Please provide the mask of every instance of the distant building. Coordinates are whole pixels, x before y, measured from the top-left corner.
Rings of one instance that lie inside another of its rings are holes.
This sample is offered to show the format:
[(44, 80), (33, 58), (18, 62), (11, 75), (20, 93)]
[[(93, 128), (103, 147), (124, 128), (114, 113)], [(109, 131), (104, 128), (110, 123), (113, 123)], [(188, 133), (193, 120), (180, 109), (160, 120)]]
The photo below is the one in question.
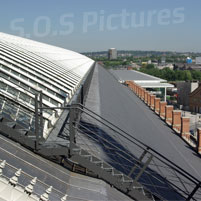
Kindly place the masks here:
[(174, 85), (167, 83), (167, 81), (163, 79), (153, 76), (137, 71), (133, 70), (131, 70), (127, 68), (127, 70), (110, 70), (110, 71), (118, 81), (119, 82), (121, 83), (125, 83), (125, 81), (133, 81), (137, 84), (143, 88), (148, 89), (150, 93), (157, 95), (163, 100), (166, 101), (167, 88), (173, 88), (174, 86)]
[(173, 64), (169, 63), (171, 64), (161, 65), (156, 65), (157, 68), (161, 70), (161, 69), (168, 68), (172, 69), (172, 71), (174, 67)]
[(135, 63), (132, 63), (131, 61), (131, 67), (134, 68), (138, 69), (139, 70), (141, 66)]
[(114, 48), (110, 48), (108, 51), (108, 59), (111, 60), (117, 59), (117, 50)]
[(163, 57), (161, 59), (161, 64), (164, 65), (166, 64), (166, 59), (167, 58)]
[(127, 70), (133, 70), (133, 69), (130, 65), (129, 67), (128, 65)]
[(183, 106), (184, 108), (185, 109), (189, 110), (189, 94), (193, 92), (199, 85), (199, 83), (197, 82), (190, 82), (180, 81), (182, 82), (177, 82), (177, 91), (178, 95), (177, 102), (178, 104)]
[(201, 65), (197, 64), (189, 63), (191, 64), (183, 63), (176, 63), (178, 64), (174, 64), (174, 70), (178, 69), (181, 70), (196, 70), (201, 71)]
[(187, 64), (191, 64), (192, 63), (192, 59), (189, 57), (187, 57), (186, 62)]
[(145, 65), (149, 64), (147, 63), (149, 62), (143, 62), (140, 64)]
[(151, 64), (152, 64), (152, 61), (150, 60), (146, 63)]
[(195, 61), (196, 65), (201, 65), (201, 57), (196, 57)]

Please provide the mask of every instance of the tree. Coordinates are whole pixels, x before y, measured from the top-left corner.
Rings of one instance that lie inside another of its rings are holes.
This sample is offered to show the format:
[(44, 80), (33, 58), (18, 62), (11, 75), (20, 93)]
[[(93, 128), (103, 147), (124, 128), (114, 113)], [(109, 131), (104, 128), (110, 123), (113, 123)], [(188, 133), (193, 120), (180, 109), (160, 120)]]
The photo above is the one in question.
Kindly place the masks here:
[(201, 72), (200, 71), (192, 70), (191, 73), (193, 81), (194, 80), (201, 80)]
[(186, 70), (185, 73), (185, 81), (192, 80), (192, 76), (190, 71), (188, 70)]
[(156, 68), (141, 68), (140, 70), (141, 72), (155, 76), (169, 81), (175, 81), (180, 80), (178, 81), (186, 80), (184, 81), (191, 80), (201, 80), (201, 72), (197, 71), (193, 71), (185, 70), (187, 71), (176, 70), (172, 70), (168, 68), (163, 68), (165, 69), (160, 70)]
[(146, 67), (148, 69), (153, 69), (155, 66), (152, 64), (147, 64)]

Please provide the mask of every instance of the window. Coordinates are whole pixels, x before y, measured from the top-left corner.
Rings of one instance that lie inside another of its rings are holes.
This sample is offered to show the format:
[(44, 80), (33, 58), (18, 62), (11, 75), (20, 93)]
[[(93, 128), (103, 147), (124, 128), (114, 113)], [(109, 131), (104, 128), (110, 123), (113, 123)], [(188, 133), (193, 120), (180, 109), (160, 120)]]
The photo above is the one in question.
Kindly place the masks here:
[(28, 80), (28, 77), (24, 76), (25, 75), (20, 74), (20, 77), (24, 80)]
[(17, 72), (12, 70), (11, 72), (15, 75), (17, 76), (21, 75)]
[(24, 89), (29, 90), (29, 86), (28, 86), (25, 84), (21, 82), (20, 85), (20, 87), (21, 85)]
[(53, 105), (58, 106), (58, 102), (52, 99), (50, 99), (50, 101)]
[(8, 88), (7, 92), (15, 96), (16, 98), (18, 96), (19, 92), (19, 91), (15, 88), (8, 86)]
[(22, 92), (20, 92), (20, 94), (19, 98), (24, 101), (28, 103), (30, 102), (30, 97), (24, 93)]
[(36, 90), (32, 88), (30, 88), (30, 92), (34, 94), (34, 95), (38, 93), (37, 90)]
[(6, 79), (8, 79), (9, 76), (6, 74), (2, 72), (0, 72), (0, 76)]
[(38, 83), (38, 86), (42, 89), (46, 90), (46, 87)]
[(7, 85), (5, 83), (1, 82), (0, 83), (0, 89), (5, 90), (6, 90)]
[(19, 81), (17, 79), (10, 77), (10, 81), (18, 85), (19, 83)]
[(29, 82), (33, 84), (33, 85), (37, 85), (37, 82), (31, 79), (29, 79)]
[(10, 68), (7, 67), (3, 65), (1, 65), (2, 68), (8, 71), (10, 71)]

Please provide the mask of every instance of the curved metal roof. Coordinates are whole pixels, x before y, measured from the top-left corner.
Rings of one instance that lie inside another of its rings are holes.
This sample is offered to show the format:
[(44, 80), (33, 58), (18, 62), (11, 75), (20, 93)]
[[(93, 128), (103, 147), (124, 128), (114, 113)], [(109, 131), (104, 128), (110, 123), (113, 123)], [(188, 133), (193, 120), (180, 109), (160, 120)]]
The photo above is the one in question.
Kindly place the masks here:
[[(61, 106), (70, 101), (79, 86), (91, 68), (94, 63), (94, 61), (87, 57), (75, 52), (61, 48), (22, 38), (10, 35), (4, 33), (0, 33), (0, 110), (0, 114), (12, 119), (23, 125), (26, 128), (34, 130), (34, 97), (37, 92), (42, 91), (44, 95), (44, 99), (43, 102), (44, 106), (50, 107)], [(61, 114), (60, 110), (54, 111), (50, 110), (46, 110), (43, 115), (44, 121), (44, 137), (47, 137), (52, 128)]]

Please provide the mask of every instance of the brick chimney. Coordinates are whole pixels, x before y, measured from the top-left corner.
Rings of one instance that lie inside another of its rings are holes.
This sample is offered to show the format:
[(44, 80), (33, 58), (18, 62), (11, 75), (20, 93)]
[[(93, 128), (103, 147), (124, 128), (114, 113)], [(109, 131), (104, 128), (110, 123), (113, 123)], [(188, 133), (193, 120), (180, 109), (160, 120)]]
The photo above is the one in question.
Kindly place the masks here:
[(173, 110), (172, 114), (173, 118), (172, 116), (173, 119), (172, 128), (178, 132), (180, 133), (181, 129), (181, 111), (177, 110)]
[(155, 98), (156, 96), (155, 95), (151, 95), (150, 98), (150, 106), (152, 110), (154, 110)]
[(190, 129), (190, 121), (189, 117), (181, 117), (181, 137), (187, 140), (188, 142), (190, 139), (190, 131), (189, 133)]
[(160, 109), (159, 106), (160, 102), (160, 98), (155, 98), (154, 101), (154, 105), (155, 113), (159, 114)]
[(197, 149), (198, 153), (201, 153), (201, 128), (198, 128), (197, 131)]
[(147, 105), (150, 106), (151, 102), (151, 95), (152, 94), (148, 93), (147, 101)]
[(148, 99), (148, 93), (149, 92), (145, 91), (145, 97), (144, 101), (147, 105)]
[(165, 108), (165, 112), (166, 110), (165, 115), (165, 120), (168, 125), (172, 125), (172, 116), (173, 106), (171, 105), (166, 105)]
[(146, 89), (142, 88), (142, 92), (141, 99), (144, 100), (145, 98), (145, 90)]
[(159, 114), (162, 119), (165, 119), (165, 107), (167, 104), (168, 103), (164, 101), (160, 101), (159, 104)]

